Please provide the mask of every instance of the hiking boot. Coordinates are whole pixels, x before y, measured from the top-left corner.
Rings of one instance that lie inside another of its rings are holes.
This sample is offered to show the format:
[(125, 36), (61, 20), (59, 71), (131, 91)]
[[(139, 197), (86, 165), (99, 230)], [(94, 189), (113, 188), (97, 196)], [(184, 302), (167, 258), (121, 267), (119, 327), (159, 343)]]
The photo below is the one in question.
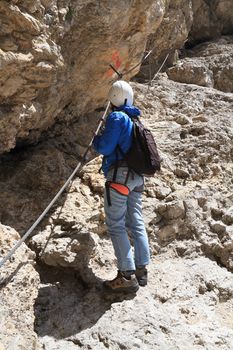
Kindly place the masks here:
[(146, 286), (147, 284), (148, 277), (148, 273), (146, 267), (144, 266), (140, 266), (142, 267), (136, 267), (136, 270), (135, 274), (139, 285), (142, 286)]
[(138, 291), (139, 287), (139, 285), (136, 278), (134, 274), (127, 275), (126, 273), (119, 271), (118, 272), (117, 276), (113, 280), (107, 281), (104, 282), (103, 285), (106, 290), (110, 292), (117, 293), (134, 293)]

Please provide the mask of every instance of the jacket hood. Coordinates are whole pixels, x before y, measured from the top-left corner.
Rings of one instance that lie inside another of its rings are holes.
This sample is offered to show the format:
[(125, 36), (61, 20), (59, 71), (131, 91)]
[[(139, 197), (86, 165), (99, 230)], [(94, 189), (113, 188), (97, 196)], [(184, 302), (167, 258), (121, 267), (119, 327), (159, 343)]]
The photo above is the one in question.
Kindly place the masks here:
[(130, 106), (124, 105), (116, 109), (119, 111), (124, 111), (128, 116), (133, 117), (139, 117), (141, 113), (139, 109), (137, 107), (133, 106)]

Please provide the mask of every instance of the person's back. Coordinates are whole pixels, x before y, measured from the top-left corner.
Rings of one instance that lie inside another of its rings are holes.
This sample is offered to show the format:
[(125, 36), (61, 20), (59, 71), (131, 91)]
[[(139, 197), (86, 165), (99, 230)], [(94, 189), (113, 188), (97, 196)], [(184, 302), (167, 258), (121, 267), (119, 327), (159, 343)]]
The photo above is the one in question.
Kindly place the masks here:
[[(117, 257), (118, 271), (117, 277), (113, 280), (104, 282), (104, 286), (108, 291), (119, 292), (136, 292), (140, 285), (147, 285), (147, 272), (146, 267), (150, 260), (149, 245), (146, 231), (142, 216), (142, 203), (141, 198), (144, 185), (144, 180), (142, 176), (129, 169), (124, 159), (124, 155), (131, 146), (133, 122), (129, 117), (140, 117), (140, 110), (133, 105), (133, 91), (129, 84), (123, 81), (115, 82), (109, 92), (109, 99), (112, 105), (113, 110), (107, 118), (105, 128), (102, 134), (95, 137), (93, 144), (96, 151), (104, 155), (102, 164), (102, 168), (107, 181), (105, 187), (104, 203), (106, 219), (106, 223), (113, 245), (116, 257)], [(134, 257), (133, 255), (126, 227), (131, 231), (132, 236), (134, 243)]]
[(104, 133), (100, 136), (95, 137), (93, 144), (96, 151), (104, 156), (102, 164), (102, 169), (105, 176), (112, 164), (114, 164), (117, 160), (121, 160), (130, 148), (132, 140), (132, 133), (133, 123), (130, 117), (136, 118), (140, 116), (140, 112), (138, 108), (131, 106), (123, 105), (123, 106), (116, 108), (109, 114), (106, 120), (105, 128)]

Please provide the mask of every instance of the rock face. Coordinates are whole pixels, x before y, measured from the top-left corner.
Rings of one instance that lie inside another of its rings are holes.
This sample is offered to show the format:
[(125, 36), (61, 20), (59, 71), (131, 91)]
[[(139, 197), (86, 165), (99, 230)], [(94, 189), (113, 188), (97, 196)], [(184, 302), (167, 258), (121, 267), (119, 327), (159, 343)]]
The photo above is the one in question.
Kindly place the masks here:
[(42, 131), (47, 129), (58, 119), (68, 120), (82, 115), (102, 105), (107, 91), (115, 73), (109, 67), (110, 62), (118, 69), (125, 71), (140, 61), (145, 47), (147, 36), (157, 28), (163, 14), (163, 1), (150, 1), (144, 2), (139, 0), (135, 2), (113, 1), (109, 7), (109, 1), (62, 1), (50, 0), (16, 1), (8, 2), (3, 0), (0, 5), (1, 33), (1, 44), (0, 59), (1, 65), (0, 92), (1, 112), (0, 133), (0, 153), (14, 148), (16, 143), (25, 140), (36, 142)]
[(166, 2), (165, 14), (164, 15), (161, 23), (156, 32), (151, 34), (148, 40), (148, 50), (153, 49), (153, 53), (149, 57), (143, 65), (137, 77), (137, 81), (139, 79), (143, 81), (146, 79), (152, 79), (166, 57), (168, 55), (169, 55), (166, 60), (166, 65), (172, 65), (176, 58), (176, 50), (181, 48), (188, 37), (193, 21), (193, 17), (192, 0), (178, 0), (174, 1), (172, 0)]
[[(115, 260), (111, 244), (104, 225), (103, 204), (102, 200), (104, 183), (102, 175), (97, 173), (101, 161), (97, 157), (86, 166), (38, 229), (30, 244), (43, 262), (54, 267), (50, 272), (42, 273), (43, 278), (36, 305), (36, 330), (45, 349), (74, 349), (74, 347), (100, 349), (107, 346), (119, 349), (124, 345), (127, 350), (137, 347), (150, 350), (152, 346), (159, 349), (177, 346), (184, 349), (190, 339), (189, 349), (197, 349), (201, 346), (211, 349), (231, 349), (233, 340), (232, 325), (229, 310), (233, 308), (231, 273), (233, 269), (232, 252), (232, 125), (231, 121), (233, 96), (215, 89), (179, 83), (170, 80), (163, 73), (150, 89), (146, 85), (132, 84), (136, 94), (137, 105), (141, 108), (144, 121), (153, 131), (163, 158), (162, 172), (152, 179), (147, 180), (143, 204), (152, 255), (149, 286), (140, 290), (135, 299), (125, 300), (106, 300), (99, 289), (101, 280), (115, 276)], [(26, 150), (21, 164), (14, 168), (16, 154), (9, 156), (2, 165), (1, 175), (5, 185), (5, 192), (1, 194), (1, 200), (10, 211), (4, 211), (4, 220), (13, 223), (15, 219), (24, 230), (41, 212), (42, 207), (53, 193), (52, 183), (56, 180), (55, 186), (75, 164), (72, 155), (63, 152), (57, 138), (56, 143), (47, 142), (28, 151), (30, 156), (26, 157)], [(21, 198), (28, 198), (24, 210), (12, 199), (13, 191)], [(37, 163), (41, 164), (37, 178), (33, 169), (38, 169)], [(56, 172), (55, 164), (58, 158), (60, 170)], [(26, 187), (37, 180), (37, 186)], [(24, 169), (29, 169), (26, 180)], [(111, 329), (107, 326), (111, 319)], [(59, 308), (54, 314), (54, 307)], [(50, 167), (43, 165), (50, 163)]]
[[(79, 349), (148, 349), (186, 349), (197, 350), (201, 347), (211, 349), (231, 349), (233, 345), (232, 313), (233, 307), (232, 299), (233, 289), (232, 275), (207, 258), (193, 258), (185, 260), (165, 253), (159, 257), (154, 259), (149, 271), (150, 281), (150, 286), (139, 290), (135, 298), (121, 299), (121, 297), (108, 299), (96, 288), (85, 290), (71, 274), (66, 275), (61, 271), (51, 271), (50, 274), (54, 277), (44, 281), (38, 298), (36, 330), (40, 336), (45, 349), (66, 349), (70, 350)], [(57, 311), (53, 312), (55, 306)]]
[[(154, 52), (150, 59), (152, 75), (169, 51), (170, 53), (167, 63), (171, 65), (176, 59), (176, 50), (181, 48), (190, 35), (190, 43), (224, 34), (230, 34), (233, 28), (231, 14), (233, 10), (231, 1), (221, 0), (211, 2), (184, 0), (168, 1), (156, 0), (127, 2), (123, 1), (100, 1), (77, 1), (37, 0), (29, 1), (13, 0), (9, 2), (2, 0), (0, 6), (1, 33), (0, 54), (0, 154), (26, 143), (37, 143), (43, 132), (59, 121), (80, 120), (86, 114), (103, 105), (110, 85), (116, 76), (109, 66), (110, 62), (120, 71), (126, 72), (140, 62), (146, 47), (154, 47)], [(139, 70), (139, 66), (124, 77), (127, 79), (135, 75)], [(148, 60), (141, 75), (144, 79), (148, 72)]]
[(233, 92), (233, 63), (232, 65), (233, 57), (233, 37), (222, 37), (222, 38), (212, 42), (204, 43), (194, 47), (192, 50), (187, 51), (188, 58), (183, 59), (177, 62), (175, 66), (168, 69), (168, 74), (170, 79), (181, 82), (191, 84), (195, 84), (203, 86), (212, 87), (227, 92)]
[[(177, 0), (173, 1), (167, 1), (164, 15), (161, 23), (156, 32), (150, 35), (147, 45), (148, 49), (154, 48), (153, 54), (147, 59), (139, 73), (137, 78), (143, 81), (153, 78), (153, 77), (165, 59), (165, 66), (169, 67), (177, 63), (179, 56), (183, 56), (183, 46), (192, 47), (197, 44), (209, 40), (218, 38), (222, 35), (232, 35), (233, 31), (233, 20), (232, 16), (233, 8), (233, 3), (229, 0), (216, 0), (212, 1), (198, 0)], [(195, 74), (199, 75), (203, 69), (206, 73), (206, 68), (198, 67), (196, 70), (194, 63)], [(208, 86), (209, 79), (204, 86)]]
[[(104, 349), (133, 349), (228, 350), (233, 348), (233, 286), (232, 282), (233, 262), (233, 210), (232, 115), (233, 105), (232, 82), (232, 36), (225, 36), (185, 51), (174, 67), (159, 76), (151, 85), (132, 83), (136, 98), (136, 105), (141, 109), (143, 122), (153, 131), (163, 160), (162, 171), (152, 178), (147, 179), (143, 200), (144, 216), (150, 243), (152, 261), (149, 267), (149, 283), (134, 296), (112, 298), (102, 292), (101, 281), (115, 277), (116, 263), (111, 243), (104, 224), (103, 198), (104, 178), (98, 171), (101, 159), (92, 152), (88, 163), (70, 185), (34, 232), (28, 245), (36, 252), (41, 282), (31, 264), (26, 263), (35, 256), (24, 244), (1, 272), (0, 297), (0, 349), (40, 349), (40, 344), (45, 350)], [(0, 153), (10, 150), (17, 143), (17, 149), (0, 157), (0, 222), (7, 226), (0, 225), (0, 255), (4, 256), (20, 236), (9, 226), (14, 228), (22, 235), (38, 217), (76, 166), (90, 139), (103, 110), (92, 111), (103, 103), (106, 91), (114, 76), (108, 65), (111, 61), (119, 70), (127, 70), (140, 61), (143, 51), (156, 40), (157, 48), (152, 60), (155, 69), (163, 59), (167, 49), (176, 50), (188, 39), (188, 45), (220, 34), (229, 34), (232, 22), (228, 15), (232, 7), (232, 1), (144, 1), (124, 2), (91, 1), (15, 0), (0, 3), (1, 28), (0, 121)], [(39, 138), (40, 142), (29, 147), (26, 143), (36, 143)], [(137, 73), (138, 67), (127, 76)], [(204, 23), (204, 16), (210, 19)]]
[(216, 0), (212, 1), (198, 0), (193, 0), (193, 5), (194, 19), (192, 27), (189, 36), (189, 41), (192, 45), (198, 42), (205, 41), (218, 37), (222, 35), (232, 34), (233, 26), (233, 17), (232, 19), (233, 4), (231, 0)]
[[(40, 350), (41, 348), (34, 330), (33, 324), (34, 322), (34, 302), (37, 296), (39, 283), (39, 276), (31, 264), (36, 256), (24, 243), (18, 250), (12, 259), (1, 268), (0, 275), (0, 322), (1, 326), (0, 339), (0, 349), (2, 350), (7, 349)], [(20, 237), (17, 232), (9, 227), (0, 225), (0, 257), (2, 258), (16, 243)]]

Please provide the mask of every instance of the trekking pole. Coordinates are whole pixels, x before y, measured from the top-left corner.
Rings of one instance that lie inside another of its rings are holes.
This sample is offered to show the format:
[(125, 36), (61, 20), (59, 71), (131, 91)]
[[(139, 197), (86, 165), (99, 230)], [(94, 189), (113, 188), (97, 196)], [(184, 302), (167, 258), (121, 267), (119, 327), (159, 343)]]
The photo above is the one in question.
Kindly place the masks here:
[(20, 246), (29, 236), (32, 232), (42, 220), (56, 201), (65, 189), (70, 183), (74, 176), (78, 171), (80, 167), (87, 159), (87, 155), (92, 145), (94, 138), (99, 132), (105, 120), (110, 104), (110, 102), (108, 102), (107, 106), (103, 115), (100, 120), (97, 128), (86, 150), (83, 155), (81, 160), (76, 167), (68, 179), (49, 204), (46, 208), (34, 223), (23, 236), (17, 243), (9, 252), (0, 262), (0, 269), (6, 262), (6, 261), (10, 259), (15, 252)]

